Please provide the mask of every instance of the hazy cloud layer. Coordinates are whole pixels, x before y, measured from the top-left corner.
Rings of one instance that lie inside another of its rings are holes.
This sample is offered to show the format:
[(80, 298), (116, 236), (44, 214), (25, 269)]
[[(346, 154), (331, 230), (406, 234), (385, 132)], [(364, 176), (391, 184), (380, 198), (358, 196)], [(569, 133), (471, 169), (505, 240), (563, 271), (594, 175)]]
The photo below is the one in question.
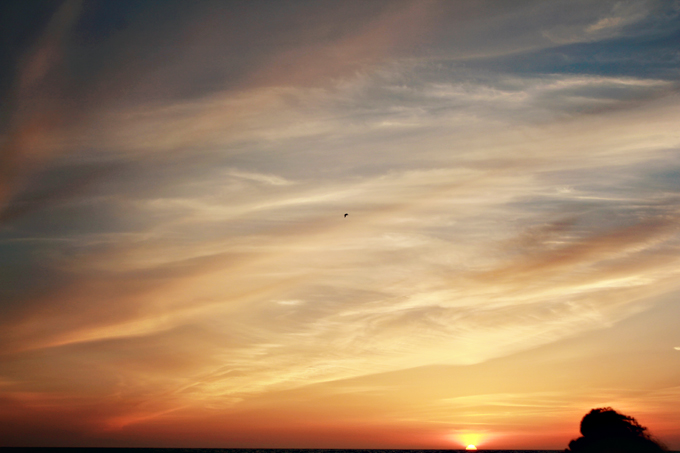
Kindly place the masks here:
[[(613, 327), (642, 315), (679, 288), (680, 149), (677, 59), (678, 2), (453, 2), (276, 3), (216, 2), (120, 5), (64, 2), (8, 74), (10, 103), (3, 105), (0, 168), (0, 404), (45, 428), (45, 439), (63, 439), (54, 420), (66, 406), (75, 437), (110, 445), (127, 444), (133, 426), (204, 410), (225, 416), (286, 392), (315, 392), (315, 386), (429, 366), (477, 367)], [(595, 390), (491, 391), (468, 383), (471, 394), (424, 402), (412, 415), (422, 426), (439, 426), (443, 411), (454, 411), (462, 434), (488, 406), (509, 411), (534, 424), (547, 404), (577, 413)], [(634, 401), (636, 395), (620, 388), (605, 402)], [(520, 438), (522, 430), (505, 425), (496, 437)], [(390, 391), (388, 380), (366, 387), (372, 395)], [(649, 389), (660, 402), (678, 385)], [(654, 371), (662, 381), (675, 372), (672, 364)], [(572, 357), (582, 357), (588, 347), (571, 348)], [(25, 422), (15, 422), (14, 433), (28, 432)], [(447, 445), (443, 437), (416, 445)], [(665, 406), (650, 414), (678, 414)]]

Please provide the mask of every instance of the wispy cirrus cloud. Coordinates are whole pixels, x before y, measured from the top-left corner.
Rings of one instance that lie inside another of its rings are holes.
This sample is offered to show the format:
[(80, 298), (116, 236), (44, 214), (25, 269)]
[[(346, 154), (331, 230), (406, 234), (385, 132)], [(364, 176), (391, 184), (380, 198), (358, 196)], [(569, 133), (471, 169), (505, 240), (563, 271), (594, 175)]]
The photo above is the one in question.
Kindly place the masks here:
[[(175, 32), (145, 30), (142, 10), (109, 36), (90, 36), (111, 62), (130, 62), (109, 71), (99, 58), (82, 91), (68, 85), (82, 109), (45, 135), (48, 156), (5, 203), (0, 233), (0, 265), (3, 269), (0, 376), (5, 405), (29, 414), (43, 404), (48, 420), (61, 404), (74, 405), (94, 421), (75, 425), (84, 433), (128, 433), (161, 420), (179, 420), (200, 409), (226, 415), (282, 403), (289, 394), (333, 399), (347, 384), (378, 400), (397, 387), (389, 380), (430, 367), (472, 371), (513, 359), (527, 366), (546, 349), (639, 319), (665, 295), (677, 291), (679, 191), (677, 79), (662, 71), (645, 74), (553, 68), (546, 72), (544, 53), (574, 52), (576, 40), (588, 48), (580, 56), (593, 64), (592, 48), (631, 38), (658, 15), (656, 3), (607, 3), (566, 9), (561, 2), (530, 2), (514, 7), (502, 2), (490, 10), (481, 3), (369, 3), (363, 6), (284, 4), (276, 15), (250, 3), (233, 10), (206, 1), (184, 18), (163, 18)], [(527, 390), (514, 374), (505, 391), (482, 379), (460, 378), (466, 393), (434, 398), (474, 418), (517, 410), (528, 420), (543, 412), (541, 399), (570, 410), (591, 397), (566, 395), (552, 388), (562, 381), (543, 372), (549, 390)], [(425, 423), (453, 422), (441, 406), (401, 397)], [(76, 38), (96, 12), (86, 12), (73, 27)], [(178, 52), (163, 57), (151, 55), (160, 41)], [(65, 54), (88, 60), (89, 50), (75, 51), (75, 37)], [(629, 401), (631, 393), (623, 390), (606, 401)], [(668, 377), (670, 368), (658, 365), (656, 373)], [(581, 358), (586, 347), (571, 349)], [(215, 28), (223, 20), (235, 26)], [(446, 394), (444, 383), (432, 387)]]

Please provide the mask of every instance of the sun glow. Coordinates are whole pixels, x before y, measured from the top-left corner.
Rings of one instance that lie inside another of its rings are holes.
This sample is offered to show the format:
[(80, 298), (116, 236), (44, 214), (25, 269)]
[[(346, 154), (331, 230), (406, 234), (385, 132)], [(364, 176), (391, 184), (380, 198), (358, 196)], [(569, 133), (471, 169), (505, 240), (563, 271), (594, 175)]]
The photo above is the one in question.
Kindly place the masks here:
[(482, 434), (471, 432), (459, 432), (452, 435), (456, 441), (465, 446), (465, 450), (477, 450), (476, 444), (477, 445), (483, 442), (483, 438)]

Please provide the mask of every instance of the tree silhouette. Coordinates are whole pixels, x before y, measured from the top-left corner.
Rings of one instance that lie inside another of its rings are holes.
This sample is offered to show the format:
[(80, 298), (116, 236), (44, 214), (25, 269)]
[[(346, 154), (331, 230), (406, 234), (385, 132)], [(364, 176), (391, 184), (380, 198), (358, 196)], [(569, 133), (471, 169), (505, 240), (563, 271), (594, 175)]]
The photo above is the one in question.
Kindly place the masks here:
[(580, 426), (582, 436), (571, 441), (565, 452), (574, 453), (645, 453), (662, 452), (666, 449), (647, 433), (647, 428), (643, 427), (632, 417), (617, 412), (609, 407), (593, 409), (583, 417)]

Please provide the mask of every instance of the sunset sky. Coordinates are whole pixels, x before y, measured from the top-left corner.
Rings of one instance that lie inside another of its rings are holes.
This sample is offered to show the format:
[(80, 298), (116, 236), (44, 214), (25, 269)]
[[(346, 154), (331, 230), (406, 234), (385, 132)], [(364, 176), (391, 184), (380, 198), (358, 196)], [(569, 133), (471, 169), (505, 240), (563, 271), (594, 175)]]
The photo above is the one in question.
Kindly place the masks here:
[(608, 406), (634, 417), (673, 450), (680, 445), (680, 0), (222, 1), (32, 0), (1, 2), (0, 11), (0, 446), (63, 446), (353, 448), (565, 448), (590, 408)]

